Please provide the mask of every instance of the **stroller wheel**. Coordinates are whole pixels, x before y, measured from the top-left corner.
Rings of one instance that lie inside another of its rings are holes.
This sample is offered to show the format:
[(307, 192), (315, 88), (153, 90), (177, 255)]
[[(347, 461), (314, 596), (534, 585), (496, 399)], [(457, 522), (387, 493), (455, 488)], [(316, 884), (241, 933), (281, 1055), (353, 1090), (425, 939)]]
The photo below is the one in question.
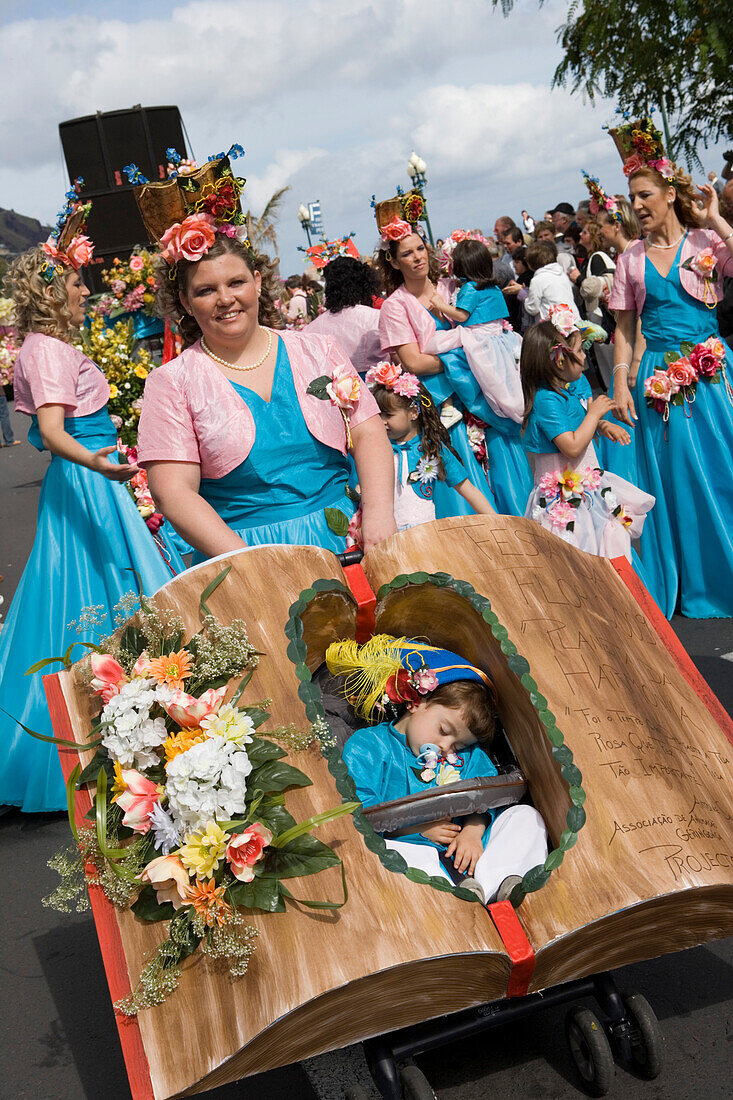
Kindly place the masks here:
[(597, 1016), (591, 1010), (577, 1006), (568, 1011), (565, 1024), (566, 1036), (571, 1057), (589, 1095), (597, 1097), (604, 1096), (610, 1087), (615, 1071), (613, 1056), (609, 1042), (602, 1025)]
[(428, 1080), (419, 1068), (414, 1065), (407, 1065), (400, 1072), (400, 1078), (402, 1086), (404, 1100), (438, 1100)]

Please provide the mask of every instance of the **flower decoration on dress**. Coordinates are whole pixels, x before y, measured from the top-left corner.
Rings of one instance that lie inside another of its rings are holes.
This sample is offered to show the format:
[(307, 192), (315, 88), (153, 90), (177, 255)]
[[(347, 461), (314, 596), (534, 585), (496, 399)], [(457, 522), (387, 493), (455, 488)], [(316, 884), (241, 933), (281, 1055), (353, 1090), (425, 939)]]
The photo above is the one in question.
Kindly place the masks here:
[(706, 306), (710, 309), (716, 309), (717, 303), (713, 288), (718, 276), (717, 267), (717, 258), (713, 249), (709, 247), (699, 251), (693, 256), (684, 261), (681, 266), (697, 275), (699, 279), (703, 280), (704, 295), (703, 299)]
[(719, 337), (712, 336), (702, 343), (682, 342), (679, 351), (667, 351), (664, 357), (666, 369), (657, 369), (645, 380), (644, 393), (648, 407), (652, 408), (663, 416), (665, 422), (669, 420), (671, 406), (691, 406), (695, 399), (697, 386), (700, 381), (717, 384), (723, 381), (729, 401), (733, 406), (733, 392), (725, 370), (725, 346)]
[[(244, 920), (247, 908), (281, 913), (291, 895), (281, 880), (288, 855), (298, 858), (299, 874), (309, 875), (341, 862), (331, 849), (310, 835), (315, 825), (353, 811), (359, 803), (348, 803), (298, 824), (284, 807), (284, 792), (311, 782), (303, 772), (283, 761), (287, 751), (274, 741), (256, 735), (256, 729), (271, 717), (263, 703), (246, 706), (239, 699), (261, 656), (249, 642), (244, 622), (219, 623), (210, 613), (205, 601), (228, 574), (229, 566), (210, 583), (200, 600), (205, 625), (184, 643), (183, 622), (171, 612), (160, 611), (142, 595), (125, 597), (125, 610), (137, 615), (91, 652), (91, 691), (105, 703), (78, 751), (97, 750), (89, 767), (76, 766), (67, 784), (72, 831), (79, 844), (78, 859), (58, 861), (65, 879), (49, 902), (67, 912), (69, 900), (86, 886), (85, 874), (118, 908), (129, 908), (140, 921), (168, 923), (168, 934), (145, 967), (136, 990), (114, 1006), (129, 1016), (163, 1001), (178, 985), (180, 963), (195, 950), (225, 963), (234, 978), (245, 974), (257, 934)], [(90, 784), (93, 812), (90, 820), (75, 820), (74, 789)], [(228, 702), (223, 702), (229, 680), (244, 676)], [(292, 726), (273, 730), (270, 737), (292, 736)], [(189, 693), (174, 688), (185, 680)], [(258, 877), (257, 893), (248, 885)]]
[(605, 193), (597, 177), (591, 176), (582, 169), (582, 174), (587, 188), (591, 196), (590, 203), (590, 212), (594, 215), (602, 211), (606, 211), (615, 222), (621, 223), (621, 216), (616, 198)]
[(582, 469), (566, 466), (560, 471), (551, 471), (542, 475), (538, 483), (539, 495), (533, 519), (540, 521), (545, 514), (552, 527), (557, 529), (563, 535), (574, 530), (577, 509), (587, 503), (589, 493), (598, 490), (602, 485), (603, 470), (597, 467), (588, 466)]
[(66, 194), (66, 204), (58, 214), (55, 228), (42, 247), (47, 258), (41, 268), (41, 274), (49, 283), (58, 275), (63, 275), (67, 268), (77, 271), (91, 261), (94, 247), (91, 241), (84, 231), (91, 208), (91, 202), (82, 202), (80, 196), (85, 182), (80, 176), (74, 181), (74, 185)]
[(423, 456), (418, 462), (416, 468), (408, 477), (408, 481), (413, 483), (428, 484), (436, 480), (439, 472), (438, 459), (433, 457)]
[(471, 448), (478, 462), (482, 464), (486, 464), (488, 459), (486, 447), (485, 430), (488, 424), (464, 410), (464, 421), (466, 425), (468, 441)]
[(654, 124), (650, 117), (633, 121), (625, 121), (620, 125), (608, 130), (622, 159), (624, 173), (628, 178), (647, 166), (651, 167), (670, 183), (675, 184), (676, 170), (665, 154), (662, 134)]
[(349, 415), (357, 407), (360, 397), (360, 381), (355, 371), (345, 366), (337, 366), (330, 375), (322, 375), (312, 381), (307, 388), (307, 394), (314, 396), (321, 400), (328, 400), (340, 410), (345, 425), (347, 450), (351, 450), (353, 445), (349, 420)]

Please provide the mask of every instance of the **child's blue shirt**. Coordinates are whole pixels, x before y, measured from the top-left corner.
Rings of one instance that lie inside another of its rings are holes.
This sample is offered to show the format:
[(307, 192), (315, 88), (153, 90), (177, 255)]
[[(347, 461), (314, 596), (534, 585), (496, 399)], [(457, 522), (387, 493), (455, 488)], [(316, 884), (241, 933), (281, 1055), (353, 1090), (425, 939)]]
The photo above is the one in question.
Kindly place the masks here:
[(466, 281), (461, 287), (457, 296), (456, 307), (469, 313), (469, 317), (461, 324), (469, 326), (505, 319), (510, 315), (504, 296), (498, 287), (489, 287), (479, 291), (475, 282)]
[(553, 440), (562, 433), (576, 430), (585, 419), (587, 408), (583, 403), (592, 397), (591, 386), (583, 374), (579, 379), (568, 384), (567, 388), (560, 391), (544, 388), (538, 389), (535, 395), (534, 402), (522, 440), (525, 449), (534, 453), (549, 454), (559, 452)]

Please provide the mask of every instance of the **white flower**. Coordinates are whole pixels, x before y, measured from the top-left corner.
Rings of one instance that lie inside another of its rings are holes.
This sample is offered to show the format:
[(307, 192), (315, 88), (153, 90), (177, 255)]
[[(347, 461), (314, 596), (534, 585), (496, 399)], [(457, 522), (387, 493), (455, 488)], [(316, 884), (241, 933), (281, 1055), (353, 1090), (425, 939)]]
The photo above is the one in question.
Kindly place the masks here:
[(544, 514), (544, 509), (535, 504), (532, 509), (531, 517), (534, 521), (539, 522), (542, 518)]
[(230, 704), (223, 704), (217, 712), (202, 719), (201, 726), (210, 736), (219, 735), (232, 742), (239, 744), (245, 744), (251, 742), (255, 728), (252, 719)]
[(155, 701), (155, 688), (151, 681), (136, 679), (123, 684), (118, 694), (105, 705), (102, 715), (103, 726), (102, 743), (112, 759), (119, 762), (122, 767), (144, 769), (155, 765), (160, 761), (156, 750), (168, 738), (164, 718), (150, 719), (150, 710)]
[(612, 512), (618, 507), (618, 499), (614, 493), (610, 490), (602, 492), (602, 497), (609, 511)]
[(166, 790), (169, 810), (175, 824), (184, 835), (202, 828), (211, 820), (224, 820), (236, 817), (245, 812), (246, 779), (252, 768), (246, 749), (241, 745), (215, 733), (174, 758), (167, 766)]
[(419, 461), (414, 472), (418, 480), (423, 484), (435, 480), (438, 475), (438, 464), (436, 459), (423, 456)]
[(163, 854), (167, 855), (175, 848), (179, 847), (182, 842), (182, 837), (169, 814), (161, 806), (158, 801), (148, 815), (155, 838), (154, 844), (156, 849), (162, 849)]
[(172, 696), (177, 692), (167, 684), (158, 684), (155, 689), (155, 700), (163, 706), (165, 707), (171, 700)]

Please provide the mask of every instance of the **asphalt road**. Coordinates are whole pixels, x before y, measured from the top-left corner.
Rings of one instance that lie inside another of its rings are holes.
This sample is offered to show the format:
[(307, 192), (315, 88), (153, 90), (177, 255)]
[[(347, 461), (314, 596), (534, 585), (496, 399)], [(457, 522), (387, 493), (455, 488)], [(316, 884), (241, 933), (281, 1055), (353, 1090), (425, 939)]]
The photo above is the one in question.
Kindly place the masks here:
[[(14, 810), (0, 819), (0, 937), (0, 1098), (23, 1100), (128, 1100), (130, 1095), (93, 923), (88, 913), (64, 915), (43, 907), (41, 900), (59, 881), (45, 863), (71, 836), (62, 815), (23, 815)], [(665, 1067), (656, 1082), (643, 1082), (619, 1066), (609, 1096), (633, 1100), (727, 1100), (731, 1096), (733, 973), (733, 940), (726, 940), (617, 971), (620, 988), (644, 993), (657, 1012), (665, 1038)], [(454, 1044), (417, 1059), (441, 1100), (486, 1100), (506, 1096), (558, 1100), (580, 1096), (563, 1037), (564, 1008), (551, 1008), (473, 1040)], [(0, 593), (8, 606), (33, 541), (38, 493), (48, 458), (25, 445), (0, 451)], [(365, 1072), (359, 1047), (343, 1053), (313, 1060), (307, 1067), (291, 1066), (206, 1094), (215, 1100), (341, 1100), (344, 1085)], [(733, 710), (733, 620), (687, 620), (677, 617), (672, 623), (688, 652), (731, 714)], [(18, 438), (25, 438), (25, 417), (12, 416)]]

